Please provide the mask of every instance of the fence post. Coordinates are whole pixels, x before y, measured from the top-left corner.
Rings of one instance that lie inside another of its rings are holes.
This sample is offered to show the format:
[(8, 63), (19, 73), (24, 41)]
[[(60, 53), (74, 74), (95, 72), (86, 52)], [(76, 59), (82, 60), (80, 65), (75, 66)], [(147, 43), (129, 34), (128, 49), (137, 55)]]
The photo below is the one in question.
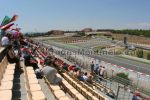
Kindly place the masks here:
[(118, 86), (116, 97), (116, 100), (118, 100), (119, 90), (120, 90), (120, 86)]
[(136, 86), (138, 89), (139, 80), (140, 76), (137, 72), (137, 86)]

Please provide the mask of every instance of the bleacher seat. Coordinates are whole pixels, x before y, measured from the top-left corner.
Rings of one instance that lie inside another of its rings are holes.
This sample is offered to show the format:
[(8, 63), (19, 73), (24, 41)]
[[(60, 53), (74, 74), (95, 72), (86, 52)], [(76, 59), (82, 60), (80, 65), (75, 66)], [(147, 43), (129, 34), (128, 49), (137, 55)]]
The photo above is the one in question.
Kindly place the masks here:
[(33, 67), (26, 67), (26, 70), (33, 70)]
[(0, 90), (0, 100), (12, 100), (12, 91), (10, 90)]
[(55, 93), (54, 94), (56, 97), (58, 99), (62, 97), (66, 96), (64, 92), (62, 90), (58, 90), (53, 92)]
[(59, 100), (69, 100), (71, 99), (66, 96), (63, 97), (59, 98)]
[(1, 67), (0, 65), (1, 69), (0, 68), (1, 72), (1, 76), (2, 78), (0, 86), (0, 100), (11, 100), (12, 98), (12, 92), (13, 84), (14, 74), (15, 64), (8, 64), (7, 58), (5, 56), (1, 63)]
[(27, 85), (29, 89), (29, 93), (27, 94), (31, 97), (29, 98), (32, 98), (32, 100), (46, 100), (46, 98), (39, 83), (37, 78), (36, 77), (35, 73), (33, 69), (33, 67), (29, 66), (27, 67), (25, 67), (25, 74), (27, 78), (26, 77), (27, 81), (26, 85)]
[(83, 95), (79, 94), (75, 94), (75, 95), (78, 99), (79, 100), (86, 100), (86, 99)]
[(6, 82), (1, 82), (0, 90), (12, 90), (13, 86), (13, 82), (12, 81), (8, 81)]
[(36, 75), (34, 74), (29, 74), (28, 77), (28, 79), (31, 79), (36, 78)]
[(0, 81), (4, 82), (9, 81), (13, 81), (14, 77), (14, 75), (10, 75), (4, 74), (3, 79)]
[(35, 74), (34, 70), (27, 70), (27, 74)]
[(50, 85), (51, 89), (54, 91), (60, 90), (60, 87), (57, 85)]
[(29, 79), (29, 84), (38, 84), (38, 80), (35, 78), (31, 78), (33, 79)]
[(32, 100), (46, 100), (46, 98), (43, 92), (41, 91), (35, 91), (31, 92), (32, 96)]
[(12, 70), (16, 69), (15, 68), (15, 64), (8, 64), (7, 67), (7, 69)]
[(5, 72), (5, 75), (14, 75), (14, 73), (15, 71), (11, 69), (7, 69)]
[(40, 91), (41, 90), (41, 86), (38, 84), (29, 84), (30, 88), (30, 91)]

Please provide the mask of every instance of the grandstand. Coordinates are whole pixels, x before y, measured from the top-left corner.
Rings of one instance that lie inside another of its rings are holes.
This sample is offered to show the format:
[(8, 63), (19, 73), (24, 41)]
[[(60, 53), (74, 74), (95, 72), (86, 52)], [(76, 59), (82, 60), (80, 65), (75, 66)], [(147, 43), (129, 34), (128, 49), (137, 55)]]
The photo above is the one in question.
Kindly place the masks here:
[[(38, 65), (41, 69), (43, 66), (41, 62), (42, 61), (49, 55), (54, 59), (52, 63), (53, 63), (52, 66), (57, 69), (57, 76), (62, 78), (62, 83), (61, 85), (57, 85), (51, 84), (48, 80), (46, 76), (43, 76), (43, 78), (38, 78), (33, 67), (31, 66), (25, 66), (24, 63), (24, 59), (22, 58), (20, 59), (23, 72), (22, 72), (15, 67), (15, 64), (10, 64), (7, 59), (7, 55), (8, 49), (3, 47), (0, 48), (0, 62), (1, 60), (0, 67), (0, 100), (52, 100), (113, 100), (118, 98), (118, 97), (122, 100), (123, 100), (127, 99), (127, 95), (123, 99), (121, 94), (118, 94), (119, 89), (116, 94), (112, 88), (107, 86), (113, 84), (113, 81), (110, 83), (105, 85), (104, 81), (106, 80), (107, 83), (107, 79), (103, 79), (103, 81), (99, 82), (96, 80), (100, 77), (96, 75), (93, 75), (93, 79), (91, 83), (87, 82), (84, 82), (79, 80), (71, 74), (70, 73), (69, 71), (62, 69), (62, 64), (65, 63), (69, 66), (75, 65), (74, 64), (71, 60), (71, 58), (67, 58), (61, 55), (55, 54), (55, 52), (48, 51), (48, 47), (51, 47), (48, 45), (44, 45), (43, 43), (39, 43), (39, 44), (35, 41), (28, 40), (29, 47), (28, 49), (32, 51), (33, 48), (37, 48), (35, 51), (35, 53), (31, 53), (33, 57), (35, 57), (38, 62)], [(88, 71), (85, 67), (81, 67), (81, 69), (84, 73), (84, 71)], [(131, 99), (133, 94), (130, 95), (130, 92), (128, 98), (129, 100)], [(126, 95), (126, 93), (125, 93), (122, 95)]]
[[(62, 82), (62, 86), (50, 84), (50, 83), (45, 76), (43, 79), (37, 79), (33, 67), (29, 66), (25, 66), (23, 62), (25, 62), (23, 60), (21, 61), (23, 72), (18, 71), (15, 66), (15, 64), (9, 64), (7, 58), (6, 53), (7, 55), (7, 48), (1, 48), (1, 53), (0, 73), (1, 71), (0, 78), (0, 99), (3, 100), (14, 100), (18, 99), (23, 100), (109, 100), (110, 97), (101, 94), (100, 92), (96, 91), (95, 90), (90, 84), (88, 84), (81, 82), (68, 74), (68, 72), (64, 71), (60, 71), (59, 68), (62, 62), (64, 62), (62, 58), (56, 58), (59, 59), (58, 62), (55, 62), (55, 66), (58, 70), (59, 72), (57, 75), (57, 76), (62, 77), (63, 81)], [(40, 50), (37, 50), (37, 57), (38, 61), (39, 61), (45, 57)]]

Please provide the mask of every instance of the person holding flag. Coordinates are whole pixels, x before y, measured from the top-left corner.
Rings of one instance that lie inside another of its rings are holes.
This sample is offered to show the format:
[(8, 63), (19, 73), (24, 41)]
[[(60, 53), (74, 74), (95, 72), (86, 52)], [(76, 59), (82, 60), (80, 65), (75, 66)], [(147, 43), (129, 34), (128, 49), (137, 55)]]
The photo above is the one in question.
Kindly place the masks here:
[(14, 24), (13, 22), (17, 20), (18, 16), (18, 15), (15, 14), (11, 19), (9, 16), (5, 16), (0, 26), (1, 34), (0, 35), (0, 39), (2, 39), (2, 38), (6, 33), (7, 30), (11, 28)]

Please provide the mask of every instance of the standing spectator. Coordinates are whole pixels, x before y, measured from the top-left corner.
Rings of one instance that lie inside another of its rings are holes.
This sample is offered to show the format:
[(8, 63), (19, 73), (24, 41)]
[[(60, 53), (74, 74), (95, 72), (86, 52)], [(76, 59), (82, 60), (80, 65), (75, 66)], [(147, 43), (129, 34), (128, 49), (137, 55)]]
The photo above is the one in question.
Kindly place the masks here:
[(94, 67), (94, 71), (97, 75), (98, 74), (99, 64), (96, 64)]
[(99, 74), (100, 78), (98, 79), (102, 80), (103, 77), (104, 79), (104, 75), (105, 67), (101, 66), (100, 66), (99, 70)]
[(94, 69), (94, 61), (92, 61), (91, 65), (90, 63), (91, 72), (93, 75)]

